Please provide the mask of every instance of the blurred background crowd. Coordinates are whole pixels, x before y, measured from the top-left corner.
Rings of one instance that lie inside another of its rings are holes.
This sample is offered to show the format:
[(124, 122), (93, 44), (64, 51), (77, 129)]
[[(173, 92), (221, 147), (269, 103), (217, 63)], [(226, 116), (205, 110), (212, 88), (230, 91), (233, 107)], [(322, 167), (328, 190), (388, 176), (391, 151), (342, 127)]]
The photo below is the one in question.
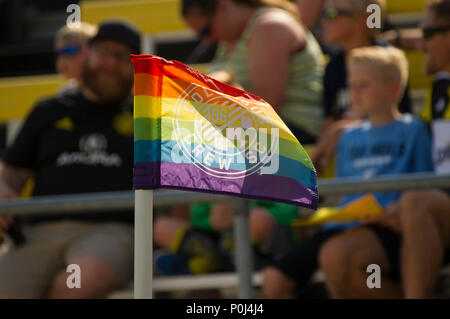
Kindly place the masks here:
[[(170, 60), (177, 60), (217, 79), (262, 97), (275, 109), (293, 134), (308, 151), (320, 178), (353, 177), (369, 180), (374, 176), (426, 172), (448, 173), (449, 120), (450, 64), (450, 1), (446, 0), (137, 0), (133, 1), (105, 0), (64, 1), (0, 0), (0, 201), (21, 197), (132, 189), (132, 65), (128, 58), (130, 53), (154, 54)], [(430, 189), (422, 191), (379, 193), (373, 195), (386, 212), (382, 217), (370, 221), (347, 223), (330, 223), (320, 227), (293, 227), (293, 221), (310, 213), (304, 209), (279, 203), (256, 201), (249, 202), (249, 230), (254, 249), (256, 270), (261, 274), (260, 296), (270, 298), (350, 298), (354, 297), (429, 298), (446, 296), (445, 282), (439, 279), (450, 256), (450, 202), (448, 190)], [(2, 251), (0, 258), (0, 297), (103, 298), (130, 287), (132, 272), (132, 211), (110, 216), (93, 212), (92, 218), (63, 214), (59, 217), (40, 216), (24, 219), (1, 217)], [(195, 275), (235, 271), (233, 229), (233, 206), (228, 202), (173, 207), (156, 212), (154, 230), (156, 276)], [(83, 280), (89, 283), (79, 291), (65, 291), (65, 264), (80, 263), (86, 270)], [(379, 263), (383, 272), (381, 289), (368, 289), (365, 266)], [(321, 206), (344, 206), (362, 198), (364, 194), (322, 199)], [(228, 297), (225, 291), (210, 289), (185, 293), (182, 297)], [(71, 3), (80, 7), (81, 24), (75, 28), (67, 26), (68, 17), (75, 11), (66, 10)], [(37, 256), (45, 256), (33, 272), (26, 267)], [(440, 159), (432, 152), (436, 145), (443, 145)]]

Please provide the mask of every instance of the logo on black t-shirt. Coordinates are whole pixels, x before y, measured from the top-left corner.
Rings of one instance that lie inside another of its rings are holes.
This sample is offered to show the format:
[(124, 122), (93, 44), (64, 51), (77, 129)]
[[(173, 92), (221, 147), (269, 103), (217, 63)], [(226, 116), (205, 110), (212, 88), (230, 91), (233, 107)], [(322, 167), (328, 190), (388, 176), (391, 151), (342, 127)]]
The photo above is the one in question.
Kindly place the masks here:
[(81, 138), (79, 142), (79, 146), (80, 150), (85, 152), (86, 153), (105, 152), (107, 148), (107, 141), (104, 135), (102, 134), (89, 134), (91, 135), (86, 135)]
[(58, 167), (64, 166), (75, 165), (102, 166), (107, 167), (121, 167), (123, 162), (120, 156), (116, 153), (107, 153), (107, 139), (103, 134), (97, 133), (82, 136), (79, 141), (79, 146), (80, 152), (64, 152), (58, 157), (56, 163)]

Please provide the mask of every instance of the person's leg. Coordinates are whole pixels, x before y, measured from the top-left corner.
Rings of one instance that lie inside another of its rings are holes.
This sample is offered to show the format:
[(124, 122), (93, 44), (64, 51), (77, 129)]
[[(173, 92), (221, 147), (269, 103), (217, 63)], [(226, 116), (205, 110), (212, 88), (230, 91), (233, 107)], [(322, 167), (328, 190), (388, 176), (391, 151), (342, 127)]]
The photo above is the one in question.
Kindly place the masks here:
[[(160, 217), (155, 221), (153, 231), (154, 242), (159, 245), (164, 249), (168, 251), (173, 251), (174, 242), (175, 242), (177, 238), (182, 236), (181, 231), (185, 230), (189, 227), (189, 223), (184, 220), (171, 217)], [(181, 238), (178, 239), (181, 240)]]
[(250, 231), (251, 237), (254, 242), (258, 244), (264, 244), (268, 242), (271, 238), (276, 224), (275, 218), (264, 208), (260, 207), (256, 207), (251, 210), (249, 216), (249, 221)]
[(191, 273), (196, 274), (220, 271), (229, 267), (229, 263), (219, 250), (218, 245), (219, 238), (217, 233), (212, 231), (207, 231), (191, 227), (186, 221), (169, 217), (162, 217), (156, 220), (154, 227), (154, 241), (170, 254), (159, 255), (155, 260), (157, 270), (167, 275), (172, 274), (182, 274)]
[[(389, 277), (391, 270), (391, 263), (385, 250), (378, 237), (373, 230), (367, 227), (359, 227), (347, 231), (335, 236), (324, 244), (320, 250), (319, 259), (319, 263), (326, 276), (326, 283), (330, 293), (333, 298), (400, 298), (402, 295), (398, 284), (392, 281)], [(366, 271), (369, 264), (376, 264), (380, 266), (381, 272), (381, 288), (368, 288), (366, 283), (369, 275)]]
[(89, 233), (83, 234), (68, 245), (65, 256), (66, 265), (75, 264), (79, 266), (81, 274), (81, 288), (69, 288), (66, 281), (71, 274), (62, 269), (54, 278), (48, 293), (48, 298), (104, 298), (114, 289), (118, 288), (131, 279), (133, 270), (133, 228), (131, 225), (114, 223), (94, 225)]
[(317, 270), (318, 264), (318, 256), (320, 248), (324, 242), (339, 232), (334, 230), (320, 231), (308, 238), (302, 241), (281, 258), (275, 261), (274, 265), (263, 270), (263, 293), (268, 298), (295, 298), (295, 288), (304, 286), (309, 282), (313, 274)]
[(255, 267), (259, 269), (267, 266), (275, 260), (279, 260), (283, 256), (289, 252), (295, 245), (292, 234), (291, 227), (288, 227), (282, 224), (270, 211), (263, 207), (255, 207), (250, 210), (250, 230), (252, 241), (255, 246)]
[(405, 298), (429, 298), (433, 297), (435, 287), (439, 272), (443, 262), (444, 248), (450, 247), (450, 197), (445, 193), (438, 190), (431, 190), (429, 191), (412, 191), (404, 193), (400, 200), (399, 211), (399, 217), (402, 230), (403, 242), (401, 257), (402, 260), (401, 267), (403, 279), (403, 287), (405, 294)]
[(80, 223), (63, 221), (59, 222), (54, 222), (40, 223), (32, 226), (28, 225), (24, 225), (24, 233), (26, 240), (25, 244), (19, 247), (14, 248), (0, 258), (0, 295), (4, 298), (14, 297), (17, 298), (45, 298), (52, 284), (52, 280), (57, 273), (63, 269), (65, 265), (64, 256), (65, 249), (69, 243), (82, 233), (86, 233), (91, 229), (88, 225)]
[(115, 278), (116, 274), (113, 268), (106, 262), (94, 256), (78, 256), (67, 261), (67, 265), (74, 264), (80, 266), (80, 288), (68, 288), (67, 281), (70, 274), (65, 271), (67, 270), (61, 270), (53, 279), (47, 298), (54, 299), (67, 299), (104, 298), (116, 287)]
[(279, 268), (271, 266), (264, 269), (263, 272), (263, 282), (262, 289), (263, 293), (266, 298), (275, 299), (291, 299), (295, 298), (294, 292), (296, 285), (295, 281), (284, 273)]
[(43, 298), (53, 277), (64, 265), (63, 261), (61, 257), (64, 245), (57, 241), (53, 242), (35, 243), (29, 241), (19, 248), (13, 249), (0, 257), (0, 299), (21, 298)]

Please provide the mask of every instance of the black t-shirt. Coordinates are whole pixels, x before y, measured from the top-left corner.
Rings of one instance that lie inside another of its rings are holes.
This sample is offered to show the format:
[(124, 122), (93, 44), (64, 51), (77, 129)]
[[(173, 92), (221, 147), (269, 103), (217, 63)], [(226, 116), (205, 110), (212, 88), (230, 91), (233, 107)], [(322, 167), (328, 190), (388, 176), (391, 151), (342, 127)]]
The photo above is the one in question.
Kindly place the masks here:
[[(450, 74), (445, 72), (440, 72), (436, 77), (430, 89), (427, 93), (426, 103), (421, 115), (424, 120), (430, 125), (430, 130), (432, 125), (433, 121), (438, 120), (450, 120)], [(447, 152), (443, 152), (444, 158), (441, 158), (441, 160), (447, 160), (447, 155), (446, 157)], [(450, 195), (450, 189), (442, 189), (445, 191)], [(436, 153), (434, 158), (437, 158)]]
[(448, 118), (449, 111), (450, 105), (450, 96), (449, 92), (450, 86), (450, 78), (446, 77), (436, 79), (433, 83), (432, 87), (431, 108), (431, 115), (433, 119), (439, 119)]
[[(338, 50), (331, 54), (329, 63), (326, 67), (324, 78), (324, 113), (326, 117), (332, 117), (336, 119), (347, 118), (346, 114), (350, 109), (350, 103), (347, 86), (347, 78), (346, 59), (344, 51)], [(409, 91), (407, 87), (399, 106), (399, 111), (403, 113), (411, 113), (412, 107)], [(385, 45), (381, 43), (376, 44), (383, 46)]]
[[(132, 101), (131, 97), (119, 104), (111, 105), (100, 105), (87, 100), (79, 91), (71, 94), (61, 95), (47, 99), (37, 104), (28, 116), (21, 130), (13, 143), (4, 156), (4, 161), (8, 164), (33, 170), (36, 174), (32, 196), (131, 190), (132, 186), (133, 156), (133, 132)], [(29, 221), (37, 221), (66, 218), (77, 219), (93, 219), (132, 220), (133, 216), (132, 211), (122, 214), (100, 213), (94, 212), (90, 214), (68, 214), (63, 216), (47, 217), (32, 217)]]

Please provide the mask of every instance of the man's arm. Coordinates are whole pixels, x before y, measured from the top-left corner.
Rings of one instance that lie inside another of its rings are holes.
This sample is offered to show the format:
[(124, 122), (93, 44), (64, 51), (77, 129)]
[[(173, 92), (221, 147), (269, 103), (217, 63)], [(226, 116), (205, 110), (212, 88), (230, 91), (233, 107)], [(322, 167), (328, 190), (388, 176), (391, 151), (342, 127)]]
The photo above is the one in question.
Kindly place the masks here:
[[(32, 171), (25, 169), (9, 165), (0, 161), (0, 201), (5, 200), (13, 199), (18, 197), (26, 182), (29, 178), (33, 176)], [(0, 228), (7, 229), (13, 221), (12, 217), (8, 216), (0, 216)]]
[(289, 77), (289, 64), (290, 56), (294, 49), (294, 46), (298, 48), (300, 44), (305, 45), (306, 41), (306, 34), (296, 34), (296, 31), (304, 33), (300, 28), (295, 28), (293, 19), (284, 14), (276, 13), (272, 13), (262, 17), (255, 27), (248, 43), (248, 67), (250, 78), (252, 93), (261, 97), (269, 103), (278, 113), (283, 108)]
[(303, 23), (311, 30), (313, 29), (315, 25), (319, 22), (320, 18), (325, 2), (325, 0), (296, 0), (300, 16)]

